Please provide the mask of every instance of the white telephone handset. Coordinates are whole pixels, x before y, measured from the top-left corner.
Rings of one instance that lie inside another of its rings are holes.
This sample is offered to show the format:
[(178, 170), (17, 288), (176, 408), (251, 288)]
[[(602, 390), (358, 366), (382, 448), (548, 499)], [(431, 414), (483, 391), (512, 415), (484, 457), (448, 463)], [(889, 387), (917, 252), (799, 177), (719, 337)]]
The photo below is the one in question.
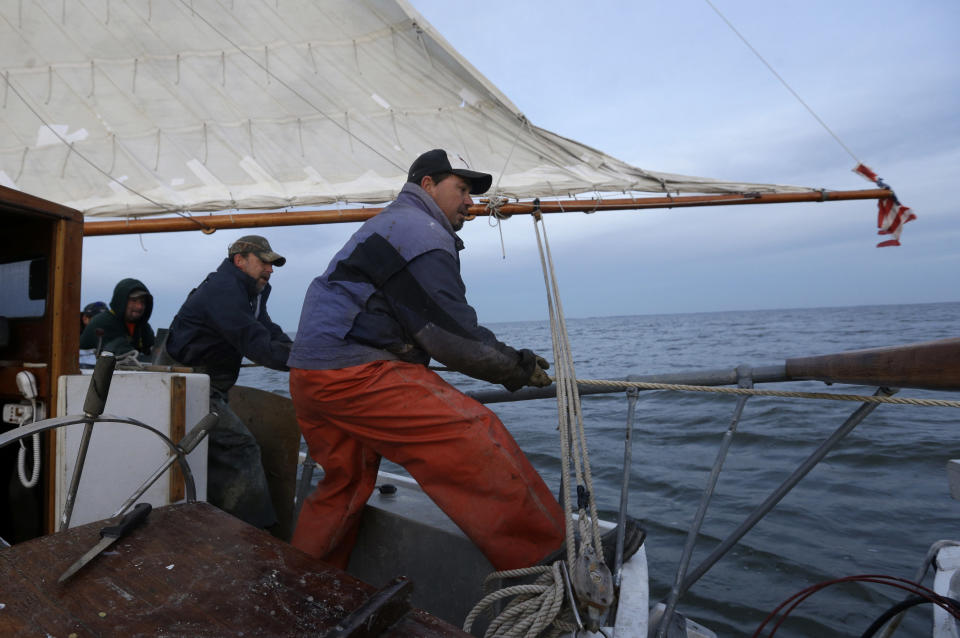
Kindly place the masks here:
[[(26, 400), (30, 402), (30, 414), (24, 413), (18, 425), (23, 426), (29, 421), (34, 422), (45, 418), (43, 403), (36, 400), (38, 394), (36, 378), (31, 372), (25, 370), (17, 373), (16, 378), (17, 387)], [(19, 478), (23, 486), (27, 488), (32, 488), (38, 483), (40, 472), (40, 437), (38, 432), (32, 436), (33, 450), (33, 462), (31, 476), (28, 480), (26, 473), (26, 445), (21, 438), (20, 443), (20, 449), (18, 453), (18, 470)]]

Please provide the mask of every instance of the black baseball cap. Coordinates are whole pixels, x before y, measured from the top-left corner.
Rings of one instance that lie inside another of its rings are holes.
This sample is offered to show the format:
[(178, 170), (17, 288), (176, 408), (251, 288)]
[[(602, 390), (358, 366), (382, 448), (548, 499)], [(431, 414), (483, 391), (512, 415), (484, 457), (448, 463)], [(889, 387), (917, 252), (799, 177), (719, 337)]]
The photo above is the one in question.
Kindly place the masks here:
[(86, 315), (90, 317), (94, 316), (108, 309), (108, 307), (106, 303), (102, 301), (96, 301), (91, 303), (84, 307), (82, 314)]
[(492, 185), (492, 175), (467, 169), (452, 168), (448, 159), (446, 151), (442, 149), (433, 149), (422, 154), (412, 164), (408, 172), (408, 181), (419, 185), (425, 176), (443, 173), (451, 173), (467, 180), (471, 183), (470, 193), (475, 195), (484, 194)]

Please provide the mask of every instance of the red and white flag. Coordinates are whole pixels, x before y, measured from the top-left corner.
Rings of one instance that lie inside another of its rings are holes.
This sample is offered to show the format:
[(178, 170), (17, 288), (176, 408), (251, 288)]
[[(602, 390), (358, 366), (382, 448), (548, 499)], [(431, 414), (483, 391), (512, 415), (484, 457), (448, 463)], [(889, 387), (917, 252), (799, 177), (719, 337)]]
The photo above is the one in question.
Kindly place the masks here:
[[(916, 215), (908, 207), (901, 205), (895, 196), (888, 196), (878, 200), (878, 220), (877, 225), (879, 235), (892, 235), (892, 238), (878, 243), (876, 247), (900, 246), (899, 238), (902, 231), (902, 226), (908, 222), (916, 219)], [(879, 178), (875, 172), (864, 164), (860, 163), (852, 170), (872, 182), (881, 188), (888, 189), (890, 188)]]
[(899, 238), (904, 224), (916, 219), (910, 208), (900, 204), (895, 197), (891, 196), (878, 200), (878, 235), (893, 235), (892, 239), (878, 243), (876, 247), (900, 246)]
[(866, 178), (869, 181), (876, 183), (879, 179), (879, 178), (874, 171), (865, 165), (860, 162), (852, 171)]

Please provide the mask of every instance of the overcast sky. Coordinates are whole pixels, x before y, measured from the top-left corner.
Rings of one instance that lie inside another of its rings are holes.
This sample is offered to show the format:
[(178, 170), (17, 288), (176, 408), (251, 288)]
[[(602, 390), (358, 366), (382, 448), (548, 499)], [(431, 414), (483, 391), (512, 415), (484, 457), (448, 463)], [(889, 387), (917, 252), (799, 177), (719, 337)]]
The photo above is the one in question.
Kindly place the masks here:
[[(919, 217), (904, 229), (901, 248), (877, 248), (875, 201), (551, 215), (546, 218), (564, 306), (569, 317), (749, 309), (959, 301), (960, 253), (956, 196), (947, 191), (960, 181), (960, 5), (956, 0), (913, 2), (713, 0), (715, 4), (861, 161), (875, 169)], [(596, 148), (638, 167), (726, 179), (844, 189), (872, 187), (851, 171), (856, 162), (778, 81), (703, 0), (609, 2), (412, 0), (414, 5), (475, 67), (503, 91), (534, 124)], [(85, 239), (82, 303), (109, 298), (115, 283), (126, 275), (142, 279), (155, 295), (154, 327), (166, 327), (189, 290), (220, 263), (230, 242), (249, 231), (219, 231), (209, 237), (196, 232)], [(506, 259), (502, 258), (500, 233), (481, 217), (464, 227), (463, 275), (482, 322), (546, 319), (543, 283), (530, 217), (520, 215), (502, 224)], [(289, 263), (274, 274), (270, 313), (287, 331), (295, 331), (305, 289), (357, 226), (352, 224), (260, 229)]]

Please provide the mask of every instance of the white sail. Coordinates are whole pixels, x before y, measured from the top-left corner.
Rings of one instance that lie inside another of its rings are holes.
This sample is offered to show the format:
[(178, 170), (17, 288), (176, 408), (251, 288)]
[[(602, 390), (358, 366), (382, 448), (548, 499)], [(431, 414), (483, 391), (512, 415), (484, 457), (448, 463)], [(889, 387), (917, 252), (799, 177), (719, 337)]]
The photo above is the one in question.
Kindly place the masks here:
[(642, 170), (588, 147), (532, 125), (506, 97), (464, 59), (403, 0), (83, 0), (0, 0), (0, 183), (80, 210), (88, 215), (133, 216), (179, 211), (276, 208), (344, 202), (383, 202), (394, 198), (414, 157), (429, 148), (446, 148), (453, 162), (493, 173), (498, 193), (511, 197), (558, 196), (590, 191), (719, 192), (805, 191), (799, 187), (736, 183)]

